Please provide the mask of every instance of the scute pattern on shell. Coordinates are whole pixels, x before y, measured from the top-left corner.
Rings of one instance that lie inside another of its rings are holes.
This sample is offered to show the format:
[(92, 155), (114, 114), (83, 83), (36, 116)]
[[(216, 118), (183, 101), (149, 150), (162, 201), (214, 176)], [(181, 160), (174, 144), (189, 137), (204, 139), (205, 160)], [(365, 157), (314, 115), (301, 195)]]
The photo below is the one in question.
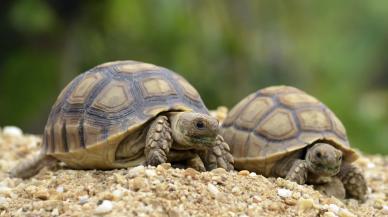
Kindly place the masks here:
[(240, 164), (244, 164), (244, 169), (249, 169), (247, 165), (252, 162), (253, 171), (257, 170), (258, 165), (263, 166), (262, 170), (268, 171), (275, 162), (293, 151), (302, 149), (308, 145), (320, 140), (329, 142), (344, 152), (345, 160), (352, 161), (357, 157), (355, 153), (350, 147), (344, 126), (329, 108), (315, 98), (296, 88), (287, 86), (273, 86), (271, 87), (262, 89), (246, 97), (231, 110), (223, 124), (223, 134), (225, 141), (229, 144), (232, 153), (235, 159), (235, 167), (238, 169)]
[(173, 110), (182, 111), (193, 111), (208, 114), (207, 110), (196, 90), (181, 76), (167, 69), (150, 64), (133, 61), (117, 61), (103, 64), (95, 67), (78, 76), (66, 86), (53, 106), (44, 131), (42, 150), (49, 154), (54, 153), (63, 154), (70, 151), (88, 148), (95, 145), (109, 143), (112, 138), (138, 128), (161, 112)]

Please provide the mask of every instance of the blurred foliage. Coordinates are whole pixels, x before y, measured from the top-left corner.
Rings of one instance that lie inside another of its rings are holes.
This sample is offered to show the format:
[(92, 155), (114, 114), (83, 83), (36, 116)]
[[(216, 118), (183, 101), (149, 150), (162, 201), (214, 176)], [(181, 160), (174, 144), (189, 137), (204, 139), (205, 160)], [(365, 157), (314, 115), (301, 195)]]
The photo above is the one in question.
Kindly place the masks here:
[(279, 1), (221, 1), (143, 0), (133, 1), (119, 0), (101, 1), (19, 0), (9, 1), (3, 0), (0, 4), (0, 125), (18, 125), (28, 132), (41, 133), (51, 106), (62, 88), (76, 75), (96, 65), (107, 61), (132, 59), (157, 64), (181, 73), (198, 89), (209, 108), (213, 109), (220, 105), (232, 106), (248, 94), (266, 86), (277, 84), (294, 85), (319, 98), (331, 108), (344, 122), (353, 145), (368, 153), (388, 153), (388, 64), (387, 60), (388, 40), (388, 1), (334, 1)]

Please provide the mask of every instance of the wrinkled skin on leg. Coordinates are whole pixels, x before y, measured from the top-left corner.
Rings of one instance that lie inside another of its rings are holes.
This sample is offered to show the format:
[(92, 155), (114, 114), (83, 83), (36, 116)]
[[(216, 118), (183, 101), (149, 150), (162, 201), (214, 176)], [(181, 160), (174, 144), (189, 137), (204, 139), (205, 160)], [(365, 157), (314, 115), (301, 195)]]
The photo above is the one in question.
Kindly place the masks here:
[(341, 180), (345, 188), (347, 197), (354, 198), (363, 201), (365, 201), (367, 193), (367, 185), (366, 180), (360, 169), (350, 164), (345, 163), (341, 166), (341, 170), (338, 176)]
[(166, 116), (158, 116), (152, 123), (148, 131), (146, 138), (145, 152), (146, 160), (146, 164), (154, 166), (167, 162), (167, 156), (170, 150), (172, 143), (171, 130), (170, 125)]
[(295, 160), (292, 164), (292, 166), (291, 168), (287, 174), (286, 179), (292, 181), (293, 181), (299, 184), (305, 184), (306, 180), (307, 180), (308, 170), (306, 161), (297, 159), (299, 160)]

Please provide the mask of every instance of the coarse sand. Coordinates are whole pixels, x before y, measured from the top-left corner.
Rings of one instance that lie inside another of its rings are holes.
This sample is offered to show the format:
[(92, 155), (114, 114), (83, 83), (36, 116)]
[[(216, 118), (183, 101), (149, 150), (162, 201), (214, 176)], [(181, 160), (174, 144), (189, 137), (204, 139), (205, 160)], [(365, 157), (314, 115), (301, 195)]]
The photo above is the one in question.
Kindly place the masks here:
[(172, 217), (189, 216), (336, 216), (388, 216), (388, 156), (363, 156), (355, 163), (364, 171), (368, 182), (369, 190), (366, 202), (361, 204), (352, 199), (343, 201), (322, 195), (310, 186), (297, 184), (280, 178), (267, 178), (247, 171), (233, 172), (227, 172), (221, 168), (208, 172), (200, 173), (192, 169), (177, 169), (171, 168), (170, 164), (163, 164), (156, 167), (148, 167), (140, 166), (133, 168), (105, 171), (93, 170), (74, 170), (67, 168), (63, 165), (59, 165), (54, 168), (44, 169), (37, 175), (32, 178), (24, 180), (15, 178), (10, 178), (7, 172), (21, 160), (37, 152), (41, 141), (39, 136), (21, 134), (21, 130), (8, 128), (7, 132), (0, 129), (0, 216), (168, 216)]

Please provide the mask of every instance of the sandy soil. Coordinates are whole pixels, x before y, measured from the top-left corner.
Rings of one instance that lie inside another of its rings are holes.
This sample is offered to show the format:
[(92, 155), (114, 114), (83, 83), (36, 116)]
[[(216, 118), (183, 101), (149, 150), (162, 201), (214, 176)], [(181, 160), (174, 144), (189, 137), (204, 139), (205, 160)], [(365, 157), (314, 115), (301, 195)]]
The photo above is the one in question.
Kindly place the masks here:
[(310, 186), (301, 186), (283, 179), (267, 178), (247, 171), (237, 172), (227, 172), (221, 168), (210, 172), (200, 173), (192, 169), (174, 169), (168, 164), (164, 164), (157, 167), (145, 167), (141, 166), (127, 169), (107, 171), (98, 171), (94, 170), (84, 171), (68, 169), (62, 165), (56, 168), (44, 169), (36, 177), (26, 180), (8, 178), (7, 172), (20, 160), (37, 151), (40, 137), (29, 135), (23, 135), (17, 130), (0, 130), (0, 216), (168, 216), (172, 217), (187, 216), (338, 216), (388, 216), (388, 157), (376, 156), (365, 156), (356, 162), (365, 173), (370, 188), (367, 202), (360, 204), (354, 200), (348, 200), (342, 201), (321, 195)]

